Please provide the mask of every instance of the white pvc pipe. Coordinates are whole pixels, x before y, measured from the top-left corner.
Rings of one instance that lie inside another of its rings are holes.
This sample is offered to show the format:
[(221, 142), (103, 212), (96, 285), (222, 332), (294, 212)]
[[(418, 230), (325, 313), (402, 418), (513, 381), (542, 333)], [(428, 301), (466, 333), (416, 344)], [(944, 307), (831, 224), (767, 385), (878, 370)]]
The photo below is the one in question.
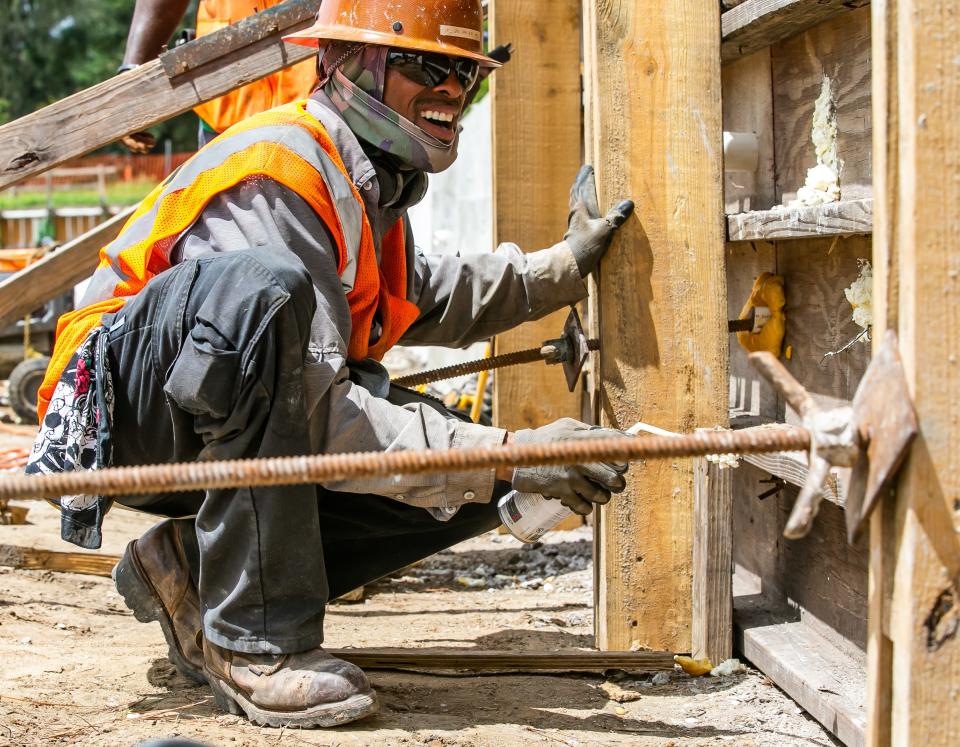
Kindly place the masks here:
[(723, 132), (724, 160), (724, 171), (729, 172), (735, 171), (755, 172), (758, 166), (759, 158), (759, 143), (758, 136), (754, 133), (732, 132)]

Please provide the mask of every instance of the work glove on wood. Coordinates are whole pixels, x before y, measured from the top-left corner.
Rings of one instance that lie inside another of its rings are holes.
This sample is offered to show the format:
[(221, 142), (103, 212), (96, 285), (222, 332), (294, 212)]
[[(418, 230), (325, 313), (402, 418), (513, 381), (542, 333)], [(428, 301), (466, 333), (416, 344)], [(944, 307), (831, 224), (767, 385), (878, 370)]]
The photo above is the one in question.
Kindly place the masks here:
[(606, 216), (601, 216), (598, 204), (593, 166), (585, 165), (580, 168), (570, 192), (570, 211), (568, 219), (568, 229), (564, 238), (574, 255), (580, 275), (584, 278), (593, 271), (608, 248), (617, 229), (624, 223), (634, 210), (634, 203), (630, 200), (623, 200), (609, 210)]
[[(549, 465), (515, 468), (511, 486), (519, 492), (538, 493), (545, 497), (559, 500), (574, 512), (583, 515), (591, 513), (594, 504), (606, 504), (610, 499), (612, 493), (621, 493), (627, 485), (624, 476), (630, 465), (626, 463), (603, 462), (597, 463), (566, 465)], [(619, 430), (590, 426), (570, 418), (564, 418), (537, 429), (517, 431), (514, 435), (514, 443), (550, 443), (588, 438), (593, 439), (623, 436)]]

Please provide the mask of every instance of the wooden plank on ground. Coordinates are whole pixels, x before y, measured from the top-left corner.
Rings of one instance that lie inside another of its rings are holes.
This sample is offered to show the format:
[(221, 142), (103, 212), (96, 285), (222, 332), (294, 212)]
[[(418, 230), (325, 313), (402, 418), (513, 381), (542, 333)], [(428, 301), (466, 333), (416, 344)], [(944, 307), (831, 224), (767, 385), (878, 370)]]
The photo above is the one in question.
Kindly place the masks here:
[[(960, 50), (960, 21), (955, 2), (944, 0), (880, 0), (873, 5), (873, 26), (879, 37), (874, 78), (875, 164), (882, 191), (877, 191), (878, 232), (875, 238), (874, 331), (878, 342), (887, 328), (896, 331), (908, 385), (919, 419), (920, 431), (898, 480), (890, 505), (875, 512), (871, 525), (870, 644), (870, 744), (910, 747), (936, 747), (956, 744), (960, 728), (960, 550), (960, 432), (956, 403), (960, 400), (960, 372), (956, 352), (960, 338), (960, 248), (955, 240), (960, 230), (960, 77), (956, 73)], [(930, 305), (934, 298), (939, 306), (931, 318)]]
[(727, 62), (752, 53), (804, 31), (837, 15), (858, 7), (869, 4), (870, 0), (745, 0), (722, 14), (722, 60)]
[[(275, 17), (284, 10), (281, 5), (241, 21), (244, 29), (256, 28), (257, 34), (244, 36), (244, 41), (259, 38), (172, 79), (168, 77), (161, 60), (153, 60), (132, 71), (121, 74), (0, 127), (0, 189), (115, 141), (127, 134), (145, 129), (207, 101), (314, 55), (316, 51), (304, 46), (283, 43), (280, 37), (310, 25), (319, 4), (318, 0), (287, 0), (299, 7), (303, 20), (278, 29)], [(237, 28), (232, 26), (213, 33), (194, 43), (205, 47), (217, 45), (236, 36)], [(183, 55), (184, 46), (175, 52)]]
[(849, 747), (864, 745), (866, 720), (862, 697), (867, 685), (857, 661), (819, 635), (787, 608), (780, 614), (740, 606), (738, 597), (736, 620), (738, 650), (801, 706)]
[(96, 226), (91, 230), (64, 245), (41, 260), (0, 282), (0, 329), (25, 316), (48, 301), (66, 292), (93, 273), (99, 261), (99, 250), (114, 239), (137, 206), (132, 206)]
[[(586, 144), (588, 157), (596, 164), (601, 205), (630, 196), (638, 210), (620, 231), (600, 269), (598, 298), (601, 340), (599, 398), (604, 423), (626, 428), (640, 420), (678, 433), (726, 424), (728, 399), (721, 114), (718, 12), (715, 0), (664, 3), (659, 0), (591, 0), (586, 4), (587, 29), (585, 76), (591, 82), (588, 110), (592, 140)], [(689, 650), (691, 642), (693, 513), (693, 460), (661, 460), (632, 466), (628, 490), (602, 509), (597, 528), (597, 643), (601, 649), (626, 649), (636, 644), (654, 649)]]
[(113, 568), (120, 560), (120, 556), (92, 553), (49, 551), (14, 545), (0, 545), (0, 565), (19, 569), (42, 570), (109, 577)]
[(732, 469), (724, 469), (702, 457), (695, 460), (694, 487), (693, 602), (692, 633), (692, 655), (696, 658), (709, 657), (715, 664), (732, 657)]
[[(557, 244), (566, 230), (569, 189), (581, 163), (580, 22), (578, 0), (533, 0), (523, 3), (502, 0), (490, 2), (490, 27), (493, 44), (511, 42), (516, 50), (514, 60), (492, 77), (494, 232), (496, 242), (512, 241), (528, 252)], [(579, 392), (569, 394), (560, 366), (524, 366), (495, 372), (494, 419), (498, 426), (509, 429), (535, 428), (562, 417), (580, 418)], [(497, 353), (534, 347), (561, 334), (567, 311), (561, 311), (496, 337)], [(572, 517), (563, 528), (571, 528), (583, 524), (579, 517)], [(537, 19), (550, 18), (549, 24)]]
[(365, 669), (438, 670), (456, 670), (473, 672), (546, 671), (565, 672), (580, 671), (601, 672), (608, 669), (618, 669), (635, 672), (671, 671), (674, 663), (672, 653), (651, 651), (631, 652), (612, 652), (569, 650), (564, 651), (520, 653), (516, 652), (463, 649), (362, 649), (346, 648), (329, 650), (331, 654)]
[(747, 241), (808, 238), (870, 234), (872, 230), (872, 199), (836, 202), (814, 207), (793, 208), (782, 206), (767, 210), (728, 215), (728, 240), (733, 241)]

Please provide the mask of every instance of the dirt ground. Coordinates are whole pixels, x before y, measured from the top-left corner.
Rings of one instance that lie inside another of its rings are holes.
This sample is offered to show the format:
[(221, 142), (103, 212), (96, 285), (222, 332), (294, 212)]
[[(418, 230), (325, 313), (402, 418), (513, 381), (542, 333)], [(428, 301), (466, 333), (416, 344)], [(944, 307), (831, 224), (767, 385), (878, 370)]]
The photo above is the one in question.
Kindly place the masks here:
[[(379, 716), (332, 731), (300, 731), (261, 728), (217, 711), (208, 689), (180, 677), (167, 660), (160, 625), (136, 622), (107, 578), (0, 568), (0, 745), (57, 745), (126, 746), (161, 737), (181, 736), (209, 745), (423, 745), (427, 747), (543, 745), (835, 745), (824, 730), (757, 671), (728, 677), (692, 679), (679, 672), (654, 678), (627, 674), (542, 676), (437, 676), (400, 672), (369, 672), (382, 701)], [(471, 541), (368, 589), (363, 603), (330, 605), (325, 640), (330, 647), (450, 647), (544, 651), (592, 646), (592, 585), (589, 529), (549, 534), (544, 546), (525, 549), (511, 537), (491, 534)], [(64, 550), (76, 549), (59, 542), (56, 511), (41, 503), (31, 503), (27, 526), (0, 526), (0, 543)], [(104, 552), (116, 553), (152, 523), (152, 517), (116, 509), (106, 518)], [(0, 433), (0, 449), (29, 444), (29, 440)]]

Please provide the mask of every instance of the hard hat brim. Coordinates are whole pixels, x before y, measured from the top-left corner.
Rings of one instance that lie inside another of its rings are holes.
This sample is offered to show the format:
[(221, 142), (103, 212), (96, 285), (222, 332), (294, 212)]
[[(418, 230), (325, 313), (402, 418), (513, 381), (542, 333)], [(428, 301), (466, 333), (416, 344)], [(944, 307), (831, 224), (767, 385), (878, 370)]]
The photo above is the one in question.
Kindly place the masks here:
[(464, 58), (476, 61), (482, 68), (493, 69), (503, 67), (501, 63), (485, 55), (469, 51), (457, 45), (414, 38), (406, 38), (401, 35), (394, 35), (339, 25), (315, 25), (307, 29), (284, 36), (283, 41), (290, 43), (316, 48), (328, 41), (344, 41), (443, 54), (452, 57)]

